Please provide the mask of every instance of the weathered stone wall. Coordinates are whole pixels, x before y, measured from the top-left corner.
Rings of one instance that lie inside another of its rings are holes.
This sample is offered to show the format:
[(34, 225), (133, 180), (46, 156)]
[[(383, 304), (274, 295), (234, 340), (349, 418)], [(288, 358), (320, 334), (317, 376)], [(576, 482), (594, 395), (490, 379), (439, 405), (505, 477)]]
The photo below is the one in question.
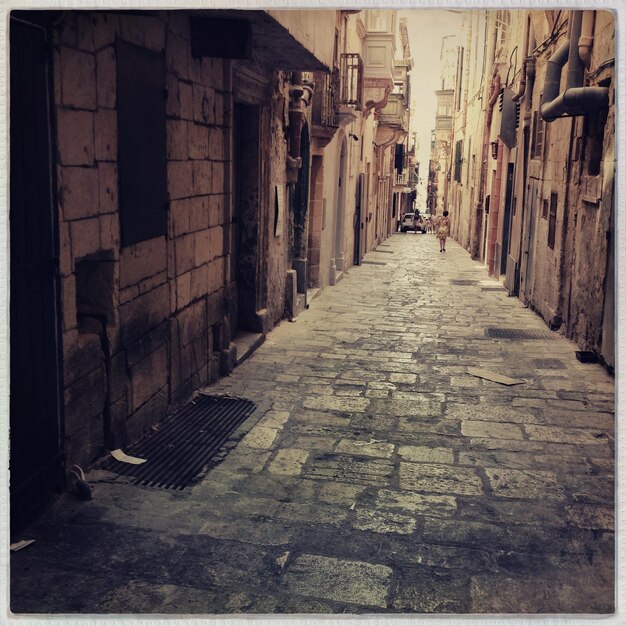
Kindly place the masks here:
[[(544, 11), (511, 11), (507, 39), (497, 50), (493, 48), (494, 20), (490, 17), (486, 51), (487, 59), (495, 58), (503, 87), (507, 84), (515, 91), (519, 89), (527, 19), (531, 21), (536, 46), (534, 86), (529, 79), (522, 101), (516, 148), (509, 150), (500, 141), (501, 179), (497, 179), (498, 162), (488, 154), (485, 196), (491, 193), (491, 212), (484, 224), (487, 228), (487, 246), (480, 245), (479, 256), (485, 261), (490, 254), (489, 240), (503, 242), (505, 225), (506, 170), (509, 163), (515, 164), (514, 207), (511, 224), (510, 255), (523, 266), (531, 258), (526, 284), (521, 286), (530, 305), (554, 328), (561, 328), (583, 348), (601, 351), (609, 248), (613, 240), (610, 222), (613, 209), (612, 182), (614, 167), (614, 90), (604, 128), (594, 131), (584, 117), (564, 118), (543, 125), (543, 146), (539, 153), (531, 148), (534, 144), (532, 119), (525, 120), (530, 129), (527, 137), (528, 167), (524, 177), (524, 115), (538, 115), (548, 59), (567, 37), (567, 26), (556, 30), (555, 41), (548, 41), (553, 28)], [(459, 224), (453, 224), (453, 232), (463, 246), (467, 245), (467, 226), (471, 228), (471, 214), (477, 198), (472, 198), (472, 188), (478, 194), (479, 166), (471, 170), (475, 154), (479, 164), (488, 85), (485, 79), (482, 112), (471, 99), (465, 104), (465, 89), (454, 97), (462, 104), (456, 114), (454, 143), (462, 138), (465, 145), (461, 181), (455, 182), (453, 172), (448, 203), (458, 212)], [(614, 86), (614, 17), (610, 12), (596, 11), (591, 65), (588, 70), (588, 85)], [(476, 85), (476, 71), (481, 65), (482, 46), (472, 46), (468, 76), (471, 93)], [(556, 220), (553, 246), (549, 244), (550, 204), (554, 198), (556, 202)], [(489, 142), (498, 141), (500, 115), (495, 105)], [(538, 194), (534, 217), (530, 219), (529, 183), (537, 184)], [(533, 231), (529, 257), (524, 252), (530, 227)], [(468, 13), (464, 25), (466, 36), (472, 19)], [(567, 66), (562, 71), (561, 89), (564, 89)], [(498, 274), (500, 260), (495, 258), (494, 269)], [(590, 162), (595, 159), (596, 169), (589, 170)], [(530, 97), (530, 111), (525, 107)], [(498, 208), (494, 205), (499, 193)]]
[(601, 69), (603, 63), (615, 58), (615, 25), (613, 13), (597, 10), (590, 72), (592, 76), (591, 85), (605, 85), (610, 87), (610, 106), (601, 138), (599, 174), (590, 174), (589, 167), (593, 151), (589, 138), (585, 138), (582, 117), (578, 120), (575, 144), (582, 150), (576, 167), (571, 194), (574, 211), (570, 211), (568, 230), (572, 235), (573, 257), (564, 265), (572, 274), (568, 276), (571, 286), (568, 304), (563, 303), (564, 317), (568, 335), (576, 339), (582, 348), (601, 352), (603, 324), (604, 300), (607, 277), (607, 259), (610, 246), (614, 244), (614, 235), (611, 231), (611, 213), (614, 209), (612, 188), (615, 165), (615, 75), (612, 63)]
[[(533, 287), (531, 303), (550, 325), (557, 327), (563, 324), (566, 334), (576, 340), (581, 347), (600, 351), (604, 305), (604, 296), (612, 201), (603, 184), (608, 170), (614, 169), (614, 103), (613, 96), (601, 139), (601, 166), (598, 174), (589, 174), (589, 163), (592, 158), (590, 133), (583, 117), (557, 120), (546, 125), (544, 152), (542, 158), (531, 165), (530, 173), (540, 179), (540, 203), (536, 223)], [(596, 69), (605, 61), (614, 58), (614, 27), (612, 14), (606, 12), (597, 12), (591, 71), (593, 78), (589, 84), (597, 85), (608, 78), (613, 83), (613, 69), (610, 65), (593, 76)], [(552, 192), (557, 196), (556, 231), (554, 250), (547, 245), (549, 222), (544, 206), (549, 207)], [(539, 107), (539, 94), (544, 80), (547, 55), (538, 58), (536, 87), (533, 96), (533, 111)], [(553, 46), (558, 47), (565, 36)]]
[[(87, 463), (102, 451), (102, 446), (123, 445), (138, 436), (146, 426), (164, 416), (169, 406), (185, 399), (193, 390), (218, 375), (213, 340), (220, 337), (225, 262), (224, 227), (228, 198), (225, 183), (227, 119), (223, 61), (191, 57), (189, 41), (189, 21), (187, 15), (163, 12), (157, 16), (134, 16), (109, 12), (80, 15), (67, 12), (57, 28), (54, 56), (58, 146), (58, 169), (64, 345), (65, 411), (69, 461)], [(167, 235), (121, 248), (117, 192), (116, 38), (165, 54), (167, 73), (167, 167), (169, 202)], [(98, 290), (105, 293), (108, 305), (105, 336), (100, 323), (76, 313), (94, 281), (77, 281), (87, 262), (99, 280)]]

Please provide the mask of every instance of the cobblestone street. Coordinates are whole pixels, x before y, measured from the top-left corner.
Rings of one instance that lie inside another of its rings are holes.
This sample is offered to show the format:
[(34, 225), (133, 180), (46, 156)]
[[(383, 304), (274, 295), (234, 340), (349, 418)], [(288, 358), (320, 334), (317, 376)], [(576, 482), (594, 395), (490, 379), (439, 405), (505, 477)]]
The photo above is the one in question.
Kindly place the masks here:
[[(488, 327), (550, 333), (542, 320), (505, 291), (452, 240), (443, 254), (434, 235), (394, 234), (333, 287), (324, 289), (294, 323), (283, 321), (249, 359), (207, 392), (251, 399), (258, 408), (244, 426), (249, 432), (199, 484), (178, 492), (141, 488), (97, 471), (89, 475), (95, 485), (94, 500), (82, 503), (67, 493), (23, 536), (37, 541), (12, 557), (11, 609), (15, 612), (60, 613), (611, 613), (614, 607), (614, 447), (613, 380), (601, 366), (576, 361), (575, 344), (557, 335), (531, 340), (489, 338)], [(470, 366), (526, 381), (509, 387), (467, 374)]]

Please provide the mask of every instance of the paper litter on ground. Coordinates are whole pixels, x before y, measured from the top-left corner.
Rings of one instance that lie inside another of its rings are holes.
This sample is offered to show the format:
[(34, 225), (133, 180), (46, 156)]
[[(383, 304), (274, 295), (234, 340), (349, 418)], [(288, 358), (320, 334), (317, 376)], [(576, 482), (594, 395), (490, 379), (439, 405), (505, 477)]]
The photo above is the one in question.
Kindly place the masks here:
[(467, 368), (467, 373), (473, 376), (494, 382), (509, 386), (520, 384), (527, 382), (526, 380), (512, 378), (493, 372), (486, 370), (475, 368)]
[(120, 448), (115, 450), (111, 451), (111, 455), (117, 460), (121, 462), (137, 465), (145, 463), (147, 459), (142, 459), (137, 457), (133, 457), (125, 454)]
[(12, 552), (16, 552), (30, 545), (36, 541), (32, 539), (30, 540), (24, 540), (14, 543), (10, 545), (10, 551)]

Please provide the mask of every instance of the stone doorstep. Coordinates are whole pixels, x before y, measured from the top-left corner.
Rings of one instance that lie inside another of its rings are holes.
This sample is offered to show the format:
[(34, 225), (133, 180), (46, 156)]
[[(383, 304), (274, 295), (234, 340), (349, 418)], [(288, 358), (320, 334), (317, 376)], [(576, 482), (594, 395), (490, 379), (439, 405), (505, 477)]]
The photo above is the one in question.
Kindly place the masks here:
[(318, 296), (319, 296), (322, 290), (321, 289), (316, 287), (317, 288), (312, 288), (307, 290), (306, 299), (307, 303), (309, 303)]
[(239, 365), (252, 355), (265, 341), (266, 335), (262, 333), (255, 333), (242, 331), (236, 335), (232, 342), (236, 348), (236, 357), (235, 366)]

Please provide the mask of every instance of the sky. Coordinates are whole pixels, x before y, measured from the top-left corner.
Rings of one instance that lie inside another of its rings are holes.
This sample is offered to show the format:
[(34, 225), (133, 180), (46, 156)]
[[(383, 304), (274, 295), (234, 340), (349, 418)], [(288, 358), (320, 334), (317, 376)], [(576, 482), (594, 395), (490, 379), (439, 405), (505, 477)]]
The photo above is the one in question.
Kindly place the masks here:
[[(413, 69), (411, 73), (411, 98), (412, 102), (411, 123), (411, 132), (417, 132), (419, 144), (417, 154), (420, 165), (420, 178), (426, 182), (430, 149), (430, 135), (435, 123), (436, 99), (433, 92), (441, 87), (440, 68), (440, 54), (442, 38), (447, 35), (459, 35), (461, 30), (462, 15), (459, 10), (421, 9), (400, 10), (397, 18), (407, 18), (407, 24), (411, 56), (413, 60)], [(418, 202), (421, 195), (425, 203), (425, 187), (418, 190)]]

